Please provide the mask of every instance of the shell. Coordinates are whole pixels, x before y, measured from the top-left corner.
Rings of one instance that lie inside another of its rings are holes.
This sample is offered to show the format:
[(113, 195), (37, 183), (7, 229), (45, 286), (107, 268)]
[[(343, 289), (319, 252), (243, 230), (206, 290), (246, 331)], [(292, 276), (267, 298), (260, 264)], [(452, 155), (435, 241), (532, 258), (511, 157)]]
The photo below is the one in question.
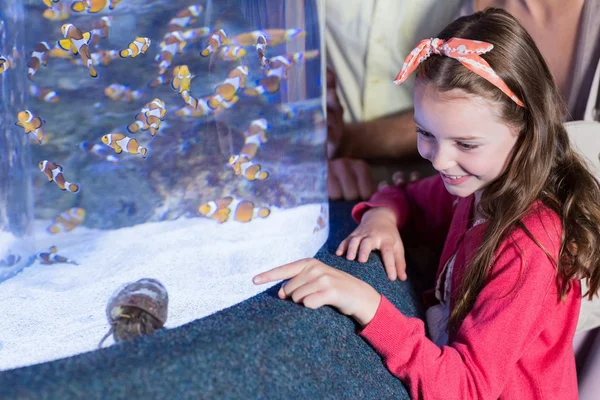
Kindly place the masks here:
[(149, 278), (144, 278), (134, 282), (125, 284), (115, 291), (109, 300), (106, 310), (106, 313), (109, 323), (113, 324), (117, 322), (122, 311), (123, 307), (136, 307), (148, 313), (160, 321), (161, 325), (166, 324), (168, 313), (168, 295), (165, 287), (159, 281)]

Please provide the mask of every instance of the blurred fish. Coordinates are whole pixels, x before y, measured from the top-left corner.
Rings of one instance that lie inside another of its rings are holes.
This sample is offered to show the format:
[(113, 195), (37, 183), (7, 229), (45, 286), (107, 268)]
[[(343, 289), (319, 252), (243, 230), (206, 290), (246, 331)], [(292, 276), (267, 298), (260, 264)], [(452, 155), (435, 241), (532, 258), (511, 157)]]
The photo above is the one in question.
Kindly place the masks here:
[(118, 164), (119, 160), (113, 153), (110, 147), (103, 144), (96, 143), (92, 143), (87, 141), (82, 141), (79, 147), (84, 151), (90, 153), (99, 158), (103, 160), (111, 162), (114, 166)]
[(194, 43), (203, 38), (207, 36), (211, 31), (210, 27), (202, 27), (198, 28), (192, 28), (181, 32), (182, 36), (186, 41)]
[(180, 31), (171, 32), (166, 35), (163, 41), (164, 45), (160, 46), (160, 50), (159, 54), (154, 59), (159, 62), (159, 75), (163, 75), (170, 67), (172, 63), (174, 56), (179, 53), (183, 50), (187, 43)]
[(75, 265), (78, 265), (78, 263), (72, 260), (60, 255), (56, 254), (57, 250), (56, 246), (51, 246), (48, 251), (42, 252), (36, 254), (36, 259), (40, 261), (41, 264), (48, 265), (58, 263), (67, 263)]
[(122, 58), (131, 57), (133, 58), (140, 54), (144, 54), (147, 50), (151, 43), (150, 39), (146, 37), (136, 37), (134, 41), (129, 44), (127, 49), (121, 50), (119, 54)]
[(55, 4), (60, 2), (60, 0), (42, 0), (43, 2), (47, 7), (52, 7), (54, 3)]
[(248, 66), (239, 66), (230, 72), (224, 82), (215, 88), (215, 95), (209, 102), (209, 106), (214, 109), (218, 107), (222, 100), (230, 101), (240, 88), (244, 88), (247, 76), (248, 76)]
[(226, 32), (224, 29), (220, 29), (214, 33), (210, 36), (208, 41), (208, 45), (201, 53), (202, 56), (205, 57), (209, 56), (218, 50), (222, 46), (228, 44), (229, 40)]
[[(272, 75), (262, 79), (258, 83), (258, 85), (253, 88), (249, 88), (245, 89), (244, 93), (249, 96), (258, 96), (265, 93), (271, 94), (275, 93), (279, 91), (281, 87), (281, 77), (276, 75)], [(279, 71), (283, 74), (283, 70)]]
[(17, 117), (17, 122), (14, 124), (23, 128), (24, 128), (26, 134), (33, 133), (41, 144), (44, 135), (42, 127), (46, 121), (39, 117), (34, 116), (32, 112), (28, 110), (18, 112)]
[(117, 154), (120, 154), (124, 151), (131, 154), (139, 154), (145, 159), (147, 152), (147, 148), (141, 147), (136, 139), (130, 138), (124, 134), (118, 132), (105, 135), (102, 137), (102, 141), (105, 145), (109, 146), (114, 149)]
[(39, 169), (47, 176), (49, 181), (54, 181), (58, 186), (61, 190), (70, 192), (75, 193), (80, 190), (80, 186), (76, 184), (66, 181), (66, 180), (63, 174), (63, 167), (47, 160), (44, 160), (39, 162)]
[[(50, 50), (47, 54), (50, 58), (58, 58), (67, 59), (71, 60), (72, 58), (72, 53), (73, 52), (64, 50), (57, 44), (55, 47)], [(83, 63), (80, 64), (83, 65)]]
[(180, 93), (184, 91), (190, 92), (191, 79), (193, 78), (192, 74), (191, 74), (187, 65), (179, 65), (174, 68), (173, 73), (173, 78), (171, 84), (172, 88)]
[(37, 73), (40, 65), (47, 65), (48, 52), (49, 53), (51, 49), (47, 42), (40, 42), (34, 46), (34, 49), (27, 64), (28, 68), (28, 76), (30, 80), (33, 80), (33, 76)]
[(83, 208), (74, 207), (62, 212), (56, 217), (51, 225), (47, 229), (49, 233), (56, 234), (58, 233), (72, 231), (78, 226), (82, 224), (85, 218), (86, 212)]
[(16, 254), (8, 254), (7, 256), (2, 259), (0, 259), (0, 267), (10, 267), (16, 264), (20, 261), (21, 257), (20, 255)]
[(131, 133), (136, 133), (142, 130), (144, 131), (150, 129), (150, 127), (147, 123), (146, 112), (150, 111), (150, 103), (147, 103), (142, 109), (140, 113), (136, 114), (135, 118), (135, 122), (127, 126), (127, 131)]
[(142, 92), (138, 90), (131, 90), (128, 86), (120, 84), (112, 84), (105, 88), (104, 92), (107, 97), (114, 101), (122, 101), (130, 103), (141, 98), (142, 96)]
[(165, 104), (161, 99), (156, 98), (149, 104), (149, 110), (145, 112), (146, 119), (146, 123), (149, 125), (152, 136), (155, 136), (159, 128), (161, 123), (164, 119), (166, 114), (166, 108)]
[(264, 30), (258, 30), (240, 34), (231, 38), (231, 43), (241, 46), (250, 46), (255, 45), (260, 35), (263, 35), (270, 44), (270, 46), (275, 46), (298, 37), (303, 37), (307, 34), (304, 30), (298, 29), (268, 29)]
[(96, 13), (101, 11), (108, 6), (109, 0), (76, 0), (71, 5), (71, 10), (78, 13), (86, 11), (89, 13)]
[(185, 28), (190, 24), (195, 22), (197, 17), (201, 15), (203, 11), (203, 6), (199, 5), (193, 5), (179, 11), (174, 18), (170, 20), (167, 26), (167, 31), (170, 32), (181, 31)]
[(231, 216), (233, 220), (240, 222), (249, 222), (255, 218), (265, 218), (269, 216), (271, 212), (269, 208), (263, 207), (255, 207), (253, 202), (245, 200), (236, 199), (231, 196), (228, 196), (217, 200), (210, 201), (199, 206), (199, 212), (206, 217), (211, 218), (221, 223), (227, 222)]
[(0, 74), (4, 73), (10, 66), (11, 65), (9, 61), (6, 57), (2, 56), (0, 56)]
[[(115, 50), (100, 50), (97, 52), (91, 53), (92, 65), (96, 66), (101, 65), (106, 66), (116, 59), (120, 59), (119, 51)], [(82, 59), (75, 59), (71, 61), (77, 65), (83, 65)]]
[(242, 176), (251, 181), (257, 180), (266, 180), (269, 176), (269, 172), (262, 170), (261, 165), (252, 163), (249, 158), (244, 156), (239, 155), (235, 155), (230, 157), (229, 164), (233, 169), (236, 176), (242, 175)]
[(63, 3), (58, 3), (51, 6), (42, 13), (43, 17), (49, 20), (56, 21), (62, 21), (68, 19), (71, 15), (71, 9), (66, 3), (62, 2)]
[(244, 159), (245, 157), (249, 161), (253, 159), (261, 145), (267, 142), (266, 130), (268, 129), (268, 125), (266, 119), (262, 118), (251, 122), (249, 128), (244, 133), (245, 138), (245, 142), (239, 155), (240, 159)]
[(328, 218), (328, 210), (327, 206), (323, 205), (322, 205), (320, 209), (320, 214), (317, 219), (316, 224), (313, 230), (313, 234), (325, 228), (327, 224)]
[(245, 56), (247, 51), (242, 47), (238, 46), (222, 46), (218, 54), (220, 58), (226, 61), (235, 61)]
[(92, 47), (96, 47), (100, 43), (101, 39), (104, 39), (108, 37), (110, 27), (112, 26), (112, 17), (108, 16), (104, 16), (98, 20), (93, 23), (91, 32), (91, 37), (89, 45)]
[(161, 74), (148, 83), (148, 86), (152, 88), (155, 88), (159, 86), (167, 84), (169, 81), (169, 79), (163, 74)]
[(259, 60), (260, 63), (263, 68), (267, 67), (269, 63), (269, 59), (266, 57), (267, 41), (264, 35), (263, 36), (262, 34), (258, 36), (256, 44), (256, 49)]
[(88, 45), (91, 35), (89, 31), (84, 33), (72, 24), (63, 24), (61, 29), (65, 39), (58, 41), (58, 44), (60, 48), (66, 51), (71, 50), (74, 55), (79, 54), (81, 57), (85, 66), (89, 69), (90, 76), (95, 78), (99, 75), (93, 67)]
[(41, 88), (34, 84), (29, 84), (29, 94), (41, 101), (49, 103), (55, 103), (61, 100), (60, 99), (57, 92), (51, 89), (47, 88)]

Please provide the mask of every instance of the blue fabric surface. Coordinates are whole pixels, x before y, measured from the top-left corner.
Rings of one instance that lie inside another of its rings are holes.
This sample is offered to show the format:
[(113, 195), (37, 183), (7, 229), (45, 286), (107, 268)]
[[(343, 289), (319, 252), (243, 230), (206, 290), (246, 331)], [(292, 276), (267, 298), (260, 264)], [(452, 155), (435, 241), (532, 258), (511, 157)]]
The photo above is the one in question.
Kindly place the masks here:
[[(408, 395), (400, 381), (391, 375), (376, 352), (356, 334), (357, 326), (351, 319), (340, 314), (331, 307), (309, 310), (288, 300), (280, 300), (276, 295), (280, 284), (265, 292), (225, 310), (177, 328), (166, 330), (129, 342), (64, 359), (0, 373), (0, 398), (5, 399), (111, 399), (132, 398), (183, 399), (312, 398), (340, 398), (407, 399)], [(315, 257), (369, 282), (407, 315), (423, 317), (423, 310), (410, 283), (388, 280), (378, 256), (373, 253), (367, 263), (351, 262), (335, 256), (336, 246), (357, 226), (350, 217), (351, 203), (335, 202), (330, 205), (330, 238)]]

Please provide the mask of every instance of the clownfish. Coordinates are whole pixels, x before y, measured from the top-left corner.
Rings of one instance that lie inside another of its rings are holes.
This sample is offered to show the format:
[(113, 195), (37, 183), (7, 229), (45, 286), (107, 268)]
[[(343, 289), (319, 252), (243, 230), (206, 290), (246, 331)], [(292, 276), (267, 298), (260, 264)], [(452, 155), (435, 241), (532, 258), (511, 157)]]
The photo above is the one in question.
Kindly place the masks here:
[(50, 103), (55, 103), (61, 100), (60, 99), (57, 92), (51, 89), (45, 88), (41, 88), (34, 84), (29, 84), (29, 91), (30, 95), (35, 96), (38, 100)]
[(235, 61), (245, 56), (247, 51), (242, 47), (238, 46), (223, 46), (218, 54), (222, 60), (229, 61)]
[(256, 45), (256, 49), (259, 60), (260, 63), (263, 68), (267, 67), (270, 61), (269, 60), (266, 56), (267, 42), (265, 36), (261, 34), (258, 37)]
[(252, 163), (248, 157), (239, 155), (235, 155), (230, 157), (229, 164), (233, 169), (236, 176), (242, 175), (247, 179), (251, 181), (258, 180), (266, 180), (269, 176), (269, 172), (262, 170), (261, 165)]
[(47, 229), (49, 233), (54, 234), (71, 231), (83, 223), (86, 215), (86, 211), (82, 208), (74, 207), (62, 212), (56, 217), (51, 225)]
[(170, 67), (172, 63), (173, 59), (175, 55), (182, 52), (187, 43), (180, 31), (174, 31), (176, 32), (171, 32), (165, 35), (164, 39), (160, 46), (160, 53), (155, 57), (155, 61), (159, 61), (159, 75), (163, 75)]
[(62, 21), (68, 19), (71, 15), (71, 10), (69, 6), (65, 3), (58, 3), (45, 10), (42, 14), (43, 17), (49, 20), (56, 21)]
[(59, 0), (42, 0), (44, 4), (48, 7), (52, 7), (53, 3), (58, 3), (61, 1)]
[(51, 49), (47, 42), (41, 42), (36, 44), (28, 62), (28, 76), (30, 80), (33, 80), (33, 76), (37, 73), (40, 65), (46, 66), (47, 64), (48, 53), (49, 53)]
[(78, 0), (73, 2), (71, 6), (71, 10), (78, 13), (86, 11), (89, 13), (96, 13), (101, 11), (106, 8), (109, 2), (108, 0)]
[(136, 37), (128, 46), (128, 48), (120, 51), (120, 57), (123, 58), (131, 57), (133, 58), (140, 54), (145, 54), (151, 43), (150, 39), (146, 37)]
[(193, 77), (187, 65), (179, 65), (174, 68), (173, 73), (173, 77), (171, 83), (172, 88), (180, 93), (180, 94), (185, 91), (189, 92), (190, 90), (191, 80)]
[(249, 160), (253, 159), (256, 154), (258, 149), (263, 143), (267, 142), (266, 131), (268, 129), (268, 125), (266, 119), (262, 118), (251, 122), (248, 130), (244, 132), (245, 142), (239, 155), (242, 158), (246, 158)]
[(75, 193), (80, 190), (80, 186), (76, 184), (66, 181), (66, 180), (63, 174), (63, 167), (47, 160), (44, 160), (39, 162), (39, 169), (48, 177), (48, 181), (54, 181), (58, 186), (61, 190), (70, 192)]
[(92, 61), (88, 45), (91, 35), (89, 31), (84, 33), (72, 24), (63, 24), (61, 29), (65, 39), (58, 41), (58, 46), (65, 51), (71, 50), (74, 55), (78, 54), (81, 56), (83, 63), (89, 70), (90, 76), (96, 78), (98, 75), (92, 64)]
[(117, 154), (120, 154), (124, 151), (131, 154), (139, 154), (145, 159), (147, 152), (147, 148), (140, 146), (137, 140), (132, 138), (127, 137), (125, 134), (117, 132), (105, 135), (102, 137), (102, 141), (105, 145), (109, 146), (114, 149)]
[(78, 263), (72, 260), (60, 255), (56, 254), (57, 250), (56, 246), (51, 246), (48, 251), (42, 252), (36, 254), (36, 259), (40, 261), (41, 264), (48, 265), (58, 263), (67, 263), (75, 265), (78, 265)]
[(183, 38), (187, 41), (191, 42), (195, 42), (207, 36), (211, 31), (210, 27), (202, 27), (198, 28), (192, 28), (181, 32)]
[(193, 5), (179, 11), (169, 22), (167, 26), (167, 32), (181, 31), (184, 27), (185, 28), (191, 23), (195, 22), (197, 17), (201, 16), (204, 9), (202, 5)]
[(250, 221), (255, 218), (265, 218), (269, 216), (271, 212), (269, 208), (263, 207), (255, 207), (253, 202), (245, 200), (235, 199), (231, 195), (217, 200), (210, 201), (199, 206), (199, 213), (220, 223), (223, 223), (227, 221), (231, 218), (236, 221), (245, 223)]
[[(217, 114), (226, 109), (230, 108), (239, 100), (239, 96), (235, 96), (228, 102), (223, 100), (216, 109), (212, 109), (208, 104), (211, 97), (203, 98), (199, 99), (195, 98), (191, 98), (192, 100), (185, 102), (190, 105), (179, 108), (175, 112), (176, 116), (185, 117), (197, 118), (205, 116), (213, 115)], [(182, 96), (187, 93), (188, 92), (183, 92)]]
[(142, 92), (138, 90), (134, 91), (125, 85), (119, 84), (112, 84), (105, 88), (104, 92), (107, 97), (114, 101), (122, 101), (130, 103), (141, 98)]
[(110, 27), (112, 26), (112, 17), (108, 16), (104, 16), (97, 21), (93, 23), (91, 32), (91, 36), (89, 44), (90, 47), (95, 47), (99, 45), (100, 40), (108, 37)]
[(136, 121), (131, 124), (127, 125), (127, 131), (131, 133), (136, 133), (142, 130), (144, 131), (150, 129), (150, 127), (147, 123), (146, 114), (150, 109), (150, 103), (147, 103), (142, 109), (135, 117)]
[(17, 122), (14, 124), (23, 128), (24, 128), (26, 134), (33, 133), (41, 144), (44, 134), (42, 128), (46, 121), (39, 117), (34, 116), (32, 112), (28, 110), (18, 112), (17, 117)]
[(11, 64), (7, 58), (2, 56), (0, 56), (0, 74), (4, 73), (9, 67), (10, 69)]
[(241, 46), (251, 46), (256, 44), (259, 36), (262, 35), (267, 39), (271, 46), (276, 46), (287, 41), (289, 41), (296, 38), (305, 36), (306, 32), (301, 29), (268, 29), (264, 30), (257, 30), (240, 34), (232, 38), (231, 39), (231, 43)]
[(209, 106), (214, 109), (217, 108), (221, 101), (230, 101), (240, 88), (244, 88), (247, 76), (248, 76), (248, 66), (239, 66), (230, 72), (224, 82), (218, 85), (215, 89), (215, 95), (209, 102)]
[(249, 88), (245, 89), (244, 93), (249, 96), (257, 96), (266, 93), (272, 94), (278, 92), (281, 87), (281, 76), (272, 75), (267, 77), (260, 80), (258, 86), (253, 88)]
[(155, 98), (149, 105), (149, 110), (145, 112), (146, 122), (149, 125), (152, 136), (155, 136), (158, 129), (159, 129), (161, 121), (163, 121), (165, 117), (166, 113), (166, 108), (165, 104), (161, 99)]
[(202, 56), (205, 57), (209, 56), (219, 49), (222, 46), (228, 44), (228, 37), (227, 33), (224, 29), (220, 29), (214, 33), (210, 36), (208, 41), (208, 45), (201, 53)]

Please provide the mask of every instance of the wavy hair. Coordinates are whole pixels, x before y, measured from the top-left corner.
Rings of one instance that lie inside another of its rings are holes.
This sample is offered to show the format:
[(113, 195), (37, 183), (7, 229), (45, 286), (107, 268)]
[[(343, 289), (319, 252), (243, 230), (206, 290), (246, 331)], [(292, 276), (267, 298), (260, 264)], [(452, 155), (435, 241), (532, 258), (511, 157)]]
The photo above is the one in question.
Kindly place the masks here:
[[(459, 18), (445, 28), (437, 37), (445, 40), (455, 37), (491, 42), (495, 48), (482, 56), (520, 99), (525, 103), (525, 107), (520, 107), (496, 87), (451, 58), (433, 55), (421, 63), (417, 71), (418, 83), (432, 84), (441, 93), (459, 88), (469, 94), (487, 99), (498, 105), (498, 114), (503, 121), (516, 129), (518, 137), (507, 166), (501, 175), (484, 189), (478, 210), (489, 222), (480, 248), (471, 258), (455, 298), (455, 306), (450, 314), (448, 330), (456, 330), (470, 311), (483, 287), (498, 246), (515, 229), (522, 229), (546, 254), (557, 268), (556, 282), (560, 296), (564, 297), (572, 289), (572, 280), (585, 278), (590, 289), (585, 295), (591, 299), (598, 291), (600, 284), (600, 185), (584, 161), (571, 145), (563, 121), (566, 108), (547, 65), (531, 37), (515, 18), (505, 11), (497, 8), (489, 8), (471, 15)], [(555, 260), (525, 227), (521, 221), (534, 202), (539, 200), (556, 212), (562, 222), (562, 235), (559, 257)]]

